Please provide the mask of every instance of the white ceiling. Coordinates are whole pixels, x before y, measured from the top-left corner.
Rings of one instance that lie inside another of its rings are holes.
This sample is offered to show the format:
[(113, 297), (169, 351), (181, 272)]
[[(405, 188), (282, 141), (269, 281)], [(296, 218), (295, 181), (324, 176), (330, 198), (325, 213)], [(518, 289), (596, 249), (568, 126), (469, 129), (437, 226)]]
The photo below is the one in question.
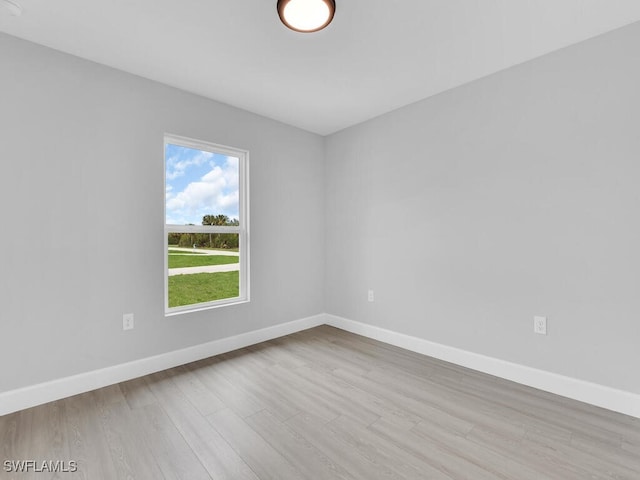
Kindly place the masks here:
[(640, 0), (338, 0), (334, 22), (325, 30), (311, 35), (288, 31), (278, 20), (275, 0), (13, 0), (23, 7), (22, 17), (12, 16), (0, 1), (0, 31), (239, 107), (322, 135), (326, 135), (397, 108), (555, 50), (640, 20)]

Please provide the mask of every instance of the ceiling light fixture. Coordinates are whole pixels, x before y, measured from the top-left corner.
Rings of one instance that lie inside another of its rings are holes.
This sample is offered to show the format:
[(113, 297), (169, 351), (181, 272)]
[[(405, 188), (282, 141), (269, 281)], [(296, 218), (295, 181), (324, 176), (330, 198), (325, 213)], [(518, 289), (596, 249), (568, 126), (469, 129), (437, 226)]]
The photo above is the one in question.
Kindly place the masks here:
[(283, 24), (292, 30), (299, 32), (308, 33), (319, 31), (331, 23), (335, 12), (335, 0), (278, 0), (277, 5), (278, 14)]
[(21, 16), (22, 12), (22, 7), (17, 3), (11, 0), (0, 0), (0, 3), (4, 4), (5, 6), (13, 16)]

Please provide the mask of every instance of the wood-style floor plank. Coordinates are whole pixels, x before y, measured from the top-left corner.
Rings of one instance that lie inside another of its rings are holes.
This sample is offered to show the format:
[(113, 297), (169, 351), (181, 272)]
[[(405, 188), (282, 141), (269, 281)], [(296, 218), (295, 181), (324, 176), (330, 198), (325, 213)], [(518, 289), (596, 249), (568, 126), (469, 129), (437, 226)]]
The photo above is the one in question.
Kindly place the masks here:
[(216, 396), (187, 366), (180, 366), (169, 371), (172, 379), (176, 385), (198, 411), (203, 416), (209, 415), (225, 408), (225, 403)]
[(116, 478), (157, 479), (163, 476), (142, 434), (139, 423), (139, 417), (131, 410), (117, 385), (113, 388), (109, 387), (90, 392), (96, 405), (96, 413), (99, 417), (101, 426), (112, 461), (116, 471)]
[(254, 397), (281, 420), (285, 420), (299, 413), (299, 409), (292, 403), (286, 395), (282, 395), (279, 391), (273, 388), (274, 381), (271, 377), (273, 365), (268, 371), (256, 368), (254, 362), (250, 361), (251, 355), (236, 355), (232, 356), (221, 356), (221, 361), (216, 367), (223, 376), (241, 390)]
[(149, 387), (154, 394), (165, 411), (182, 435), (199, 460), (209, 473), (212, 478), (223, 480), (241, 479), (246, 480), (254, 480), (258, 478), (244, 461), (237, 454), (224, 439), (206, 420), (189, 401), (171, 379), (170, 375), (164, 372), (149, 376)]
[(309, 413), (297, 415), (285, 422), (298, 434), (307, 439), (328, 458), (332, 459), (342, 466), (355, 478), (373, 478), (380, 477), (391, 480), (404, 480), (403, 476), (386, 464), (361, 455), (355, 455), (350, 451), (348, 443), (344, 441), (330, 429), (326, 427), (323, 421)]
[(301, 480), (304, 476), (261, 436), (231, 410), (225, 409), (208, 416), (208, 420), (215, 429), (225, 438), (238, 454), (262, 480)]
[(92, 392), (69, 397), (63, 400), (66, 407), (66, 438), (69, 448), (69, 460), (77, 461), (77, 474), (74, 478), (80, 478), (84, 480), (90, 480), (94, 478), (118, 478), (114, 464), (111, 458), (109, 446), (101, 424), (101, 420), (96, 403)]
[(155, 404), (156, 400), (154, 396), (148, 388), (145, 378), (138, 378), (125, 382), (119, 384), (120, 389), (129, 406), (133, 409), (141, 407)]
[(252, 395), (242, 391), (238, 386), (231, 382), (222, 374), (217, 366), (221, 362), (217, 359), (193, 363), (186, 366), (189, 370), (195, 374), (202, 384), (227, 406), (243, 417), (251, 415), (264, 409), (266, 407), (261, 402)]
[(493, 472), (493, 467), (490, 463), (478, 465), (464, 455), (451, 451), (444, 442), (433, 440), (429, 438), (417, 435), (413, 430), (406, 430), (391, 423), (384, 419), (381, 419), (372, 425), (371, 429), (379, 435), (387, 439), (422, 460), (433, 468), (456, 480), (498, 480), (507, 478)]
[(350, 452), (365, 457), (370, 461), (387, 466), (407, 480), (422, 480), (426, 478), (433, 480), (451, 480), (450, 476), (430, 465), (421, 458), (412, 454), (384, 436), (378, 434), (371, 428), (362, 426), (347, 417), (343, 416), (325, 425), (328, 429), (346, 445)]
[(322, 326), (130, 381), (0, 417), (0, 461), (77, 461), (77, 473), (7, 472), (0, 463), (0, 480), (39, 480), (43, 478), (96, 479), (217, 480), (640, 480), (640, 420), (517, 384), (329, 327)]
[(143, 406), (136, 411), (136, 415), (140, 416), (140, 423), (143, 433), (144, 440), (148, 445), (166, 480), (182, 479), (189, 480), (207, 480), (211, 477), (196, 455), (171, 419), (157, 402), (153, 405)]
[(264, 410), (245, 419), (257, 433), (270, 443), (272, 447), (276, 450), (302, 473), (307, 480), (327, 480), (332, 479), (355, 480), (353, 476), (341, 465), (334, 459), (327, 456), (315, 446), (313, 440), (297, 433), (287, 425), (280, 422), (268, 411)]

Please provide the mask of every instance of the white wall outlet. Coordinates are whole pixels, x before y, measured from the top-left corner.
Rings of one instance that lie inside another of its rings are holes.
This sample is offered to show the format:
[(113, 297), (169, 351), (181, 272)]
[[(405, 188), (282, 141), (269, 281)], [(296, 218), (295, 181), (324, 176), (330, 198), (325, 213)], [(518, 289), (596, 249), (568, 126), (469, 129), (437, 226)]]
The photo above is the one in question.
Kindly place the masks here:
[(132, 313), (126, 313), (124, 314), (123, 315), (123, 330), (130, 330), (134, 328), (134, 314)]
[(534, 316), (534, 331), (536, 334), (547, 335), (547, 317), (541, 316)]
[(374, 291), (370, 289), (369, 291), (368, 289), (368, 302), (374, 302)]

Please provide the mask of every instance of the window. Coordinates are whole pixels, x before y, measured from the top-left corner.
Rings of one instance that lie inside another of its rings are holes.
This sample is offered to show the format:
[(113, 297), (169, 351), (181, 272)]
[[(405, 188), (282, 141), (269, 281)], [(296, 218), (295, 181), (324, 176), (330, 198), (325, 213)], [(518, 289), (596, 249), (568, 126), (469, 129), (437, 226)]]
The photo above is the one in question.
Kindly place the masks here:
[(165, 256), (165, 315), (174, 314), (249, 301), (248, 196), (248, 152), (205, 142), (171, 135), (165, 135), (164, 147), (165, 163), (165, 226), (164, 230)]

